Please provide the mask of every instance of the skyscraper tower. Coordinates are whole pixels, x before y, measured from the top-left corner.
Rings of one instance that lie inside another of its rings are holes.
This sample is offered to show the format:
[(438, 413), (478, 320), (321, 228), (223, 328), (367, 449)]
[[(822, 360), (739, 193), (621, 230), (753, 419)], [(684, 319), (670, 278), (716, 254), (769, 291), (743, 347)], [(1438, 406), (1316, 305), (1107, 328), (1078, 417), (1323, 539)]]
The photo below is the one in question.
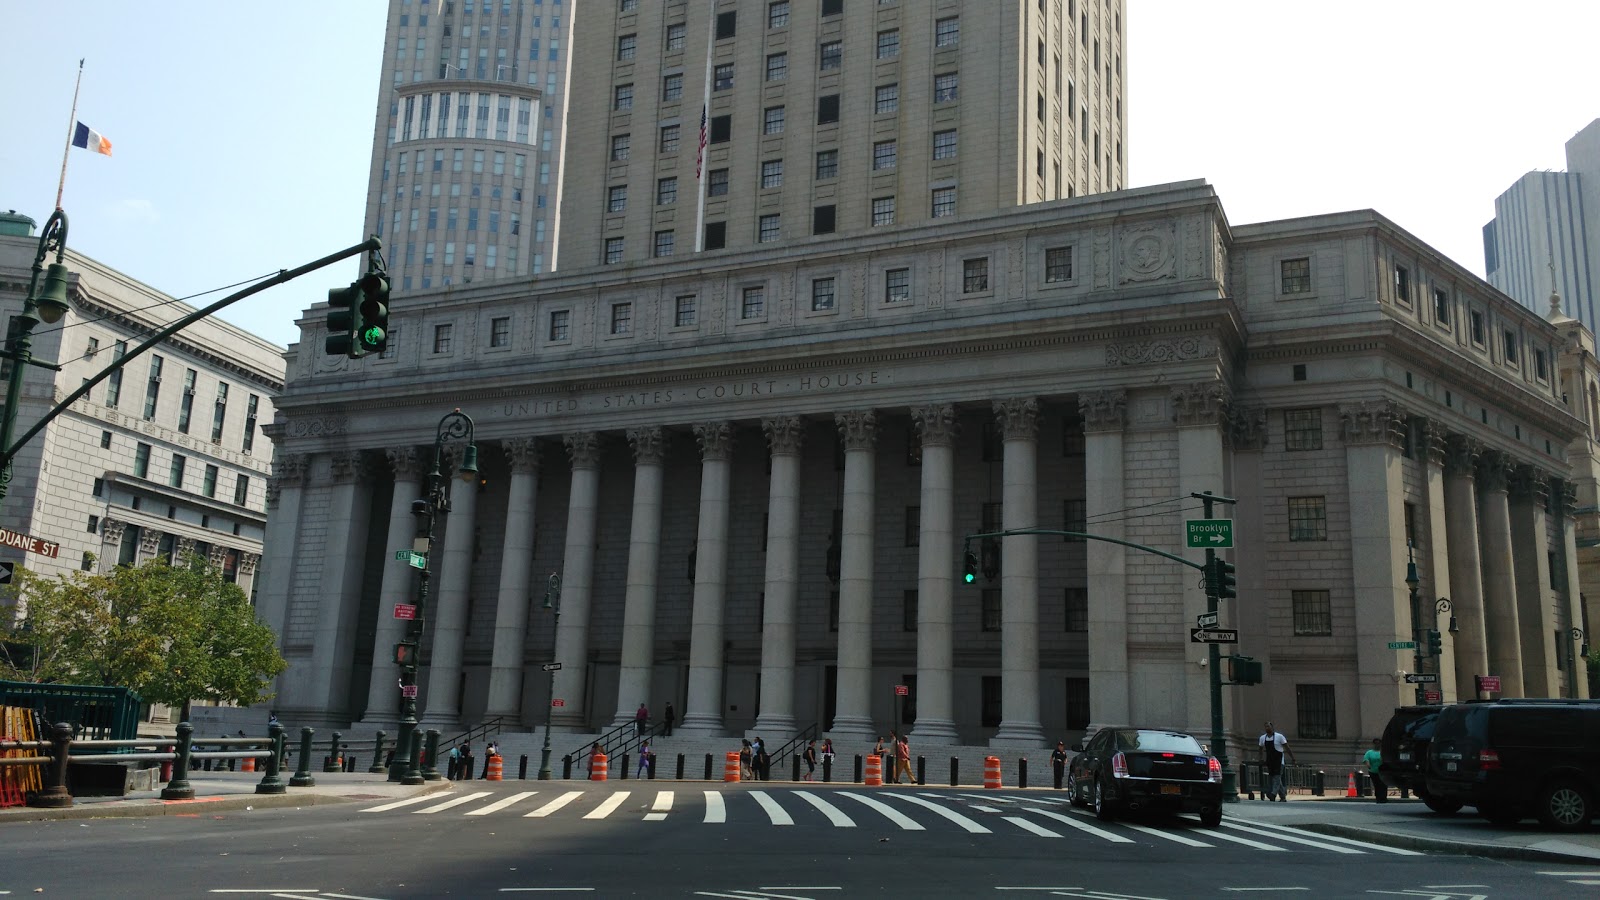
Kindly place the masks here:
[(395, 291), (419, 290), (483, 280), (537, 274), (552, 267), (556, 242), (560, 156), (573, 0), (390, 0), (365, 216), (367, 232), (382, 236)]
[(608, 264), (768, 242), (793, 244), (809, 237), (918, 222), (1125, 187), (1125, 0), (679, 0), (675, 2), (599, 0), (587, 5), (574, 30), (573, 108), (584, 111), (569, 125), (561, 265)]

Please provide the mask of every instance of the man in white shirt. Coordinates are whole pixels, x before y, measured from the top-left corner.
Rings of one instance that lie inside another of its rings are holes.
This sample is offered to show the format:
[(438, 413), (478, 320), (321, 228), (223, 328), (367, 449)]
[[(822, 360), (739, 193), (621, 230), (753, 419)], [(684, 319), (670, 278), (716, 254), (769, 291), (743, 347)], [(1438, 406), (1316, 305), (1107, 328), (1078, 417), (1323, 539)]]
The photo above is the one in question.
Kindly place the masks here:
[(1258, 738), (1258, 747), (1260, 748), (1263, 774), (1268, 780), (1266, 798), (1269, 802), (1275, 798), (1281, 802), (1286, 802), (1286, 797), (1283, 773), (1284, 755), (1287, 754), (1292, 763), (1296, 760), (1285, 736), (1275, 731), (1273, 722), (1265, 722), (1264, 733)]

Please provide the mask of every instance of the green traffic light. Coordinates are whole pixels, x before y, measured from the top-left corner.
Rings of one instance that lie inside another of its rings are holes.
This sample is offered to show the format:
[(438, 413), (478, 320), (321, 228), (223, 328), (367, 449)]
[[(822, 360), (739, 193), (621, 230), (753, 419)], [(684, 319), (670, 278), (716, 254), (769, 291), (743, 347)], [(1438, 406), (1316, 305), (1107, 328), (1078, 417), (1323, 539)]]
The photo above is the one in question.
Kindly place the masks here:
[(975, 573), (971, 572), (967, 572), (964, 576), (965, 582), (969, 584), (975, 582)]
[(383, 344), (386, 336), (383, 328), (375, 326), (368, 326), (361, 333), (361, 339), (364, 346), (368, 348), (377, 348)]

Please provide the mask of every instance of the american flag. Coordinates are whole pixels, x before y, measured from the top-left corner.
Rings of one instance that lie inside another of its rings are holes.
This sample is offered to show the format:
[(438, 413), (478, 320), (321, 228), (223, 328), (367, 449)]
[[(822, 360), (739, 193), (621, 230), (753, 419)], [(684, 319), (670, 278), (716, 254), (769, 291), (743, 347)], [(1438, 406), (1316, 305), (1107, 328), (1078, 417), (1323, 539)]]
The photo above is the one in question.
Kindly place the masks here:
[(696, 172), (697, 181), (701, 178), (702, 173), (704, 152), (707, 144), (707, 131), (708, 121), (706, 108), (703, 104), (700, 125), (697, 153)]

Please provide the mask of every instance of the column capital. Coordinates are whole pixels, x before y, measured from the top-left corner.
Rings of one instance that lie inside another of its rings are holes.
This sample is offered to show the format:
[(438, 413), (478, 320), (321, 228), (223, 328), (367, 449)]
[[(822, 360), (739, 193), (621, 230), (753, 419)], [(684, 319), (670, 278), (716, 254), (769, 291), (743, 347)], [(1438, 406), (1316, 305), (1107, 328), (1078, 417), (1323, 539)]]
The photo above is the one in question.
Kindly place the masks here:
[(387, 449), (385, 455), (393, 472), (396, 483), (415, 482), (419, 481), (424, 471), (425, 465), (416, 447), (407, 446)]
[(1445, 441), (1445, 467), (1447, 475), (1464, 475), (1470, 477), (1476, 477), (1477, 462), (1484, 449), (1482, 443), (1462, 434), (1450, 434)]
[(349, 483), (365, 479), (369, 473), (367, 462), (364, 454), (358, 450), (347, 450), (330, 453), (330, 470), (331, 478), (334, 483)]
[(664, 464), (665, 442), (663, 429), (658, 426), (627, 429), (626, 436), (632, 449), (637, 466)]
[(1480, 492), (1506, 492), (1509, 487), (1509, 481), (1513, 461), (1505, 454), (1499, 451), (1487, 450), (1479, 456), (1477, 468), (1477, 483)]
[(922, 447), (937, 446), (951, 446), (959, 429), (959, 425), (953, 404), (930, 404), (910, 408), (911, 416)]
[(701, 451), (702, 461), (721, 460), (728, 460), (731, 456), (734, 439), (733, 423), (726, 421), (696, 423), (691, 427)]
[(224, 565), (228, 548), (220, 545), (214, 544), (210, 549), (207, 556), (207, 562), (214, 568), (220, 570)]
[(163, 532), (147, 528), (141, 530), (139, 549), (142, 555), (152, 555), (157, 552)]
[(115, 519), (107, 518), (102, 521), (102, 540), (104, 544), (119, 545), (128, 523)]
[(1508, 488), (1513, 499), (1520, 501), (1531, 501), (1545, 507), (1550, 498), (1550, 483), (1548, 473), (1528, 464), (1518, 464), (1511, 466), (1508, 477)]
[(1555, 496), (1561, 507), (1561, 514), (1568, 518), (1576, 518), (1579, 505), (1578, 490), (1576, 484), (1568, 480), (1562, 480), (1552, 485)]
[(1404, 446), (1403, 417), (1399, 408), (1394, 402), (1385, 399), (1339, 404), (1342, 436), (1346, 445), (1382, 445), (1398, 449)]
[(1421, 430), (1422, 450), (1425, 451), (1427, 463), (1443, 467), (1446, 463), (1448, 452), (1447, 444), (1449, 433), (1444, 422), (1436, 419), (1423, 419)]
[(761, 427), (768, 443), (771, 455), (795, 456), (801, 453), (804, 435), (804, 422), (799, 416), (780, 416), (761, 419)]
[(306, 454), (296, 453), (278, 455), (274, 460), (272, 478), (278, 482), (283, 487), (303, 485), (309, 468), (309, 459)]
[(537, 472), (539, 467), (539, 445), (537, 439), (532, 437), (506, 439), (501, 441), (501, 446), (513, 474), (532, 474)]
[(1171, 387), (1170, 397), (1173, 411), (1172, 417), (1174, 425), (1183, 426), (1220, 425), (1225, 421), (1229, 404), (1227, 394), (1221, 382), (1209, 381)]
[(993, 401), (992, 407), (1003, 441), (1036, 441), (1038, 432), (1039, 403), (1036, 397), (1002, 399)]
[(1234, 449), (1241, 451), (1260, 451), (1264, 449), (1268, 437), (1266, 408), (1262, 407), (1245, 407), (1231, 409), (1229, 418), (1230, 438)]
[(840, 412), (835, 414), (835, 421), (846, 451), (855, 450), (872, 450), (876, 448), (877, 433), (876, 411), (868, 409)]
[(277, 508), (281, 492), (281, 483), (276, 477), (270, 477), (266, 480), (265, 487), (265, 509), (272, 510)]
[(240, 557), (240, 573), (247, 575), (254, 574), (258, 566), (261, 559), (261, 554), (250, 552), (243, 552)]
[(175, 549), (177, 554), (180, 558), (186, 557), (194, 552), (196, 540), (186, 537), (181, 537), (177, 540)]
[(1097, 391), (1083, 392), (1078, 395), (1079, 409), (1083, 419), (1086, 432), (1120, 431), (1126, 427), (1126, 412), (1127, 394), (1125, 390), (1112, 389)]
[(601, 438), (596, 431), (566, 433), (563, 437), (563, 443), (573, 469), (598, 468), (600, 464), (601, 448)]

